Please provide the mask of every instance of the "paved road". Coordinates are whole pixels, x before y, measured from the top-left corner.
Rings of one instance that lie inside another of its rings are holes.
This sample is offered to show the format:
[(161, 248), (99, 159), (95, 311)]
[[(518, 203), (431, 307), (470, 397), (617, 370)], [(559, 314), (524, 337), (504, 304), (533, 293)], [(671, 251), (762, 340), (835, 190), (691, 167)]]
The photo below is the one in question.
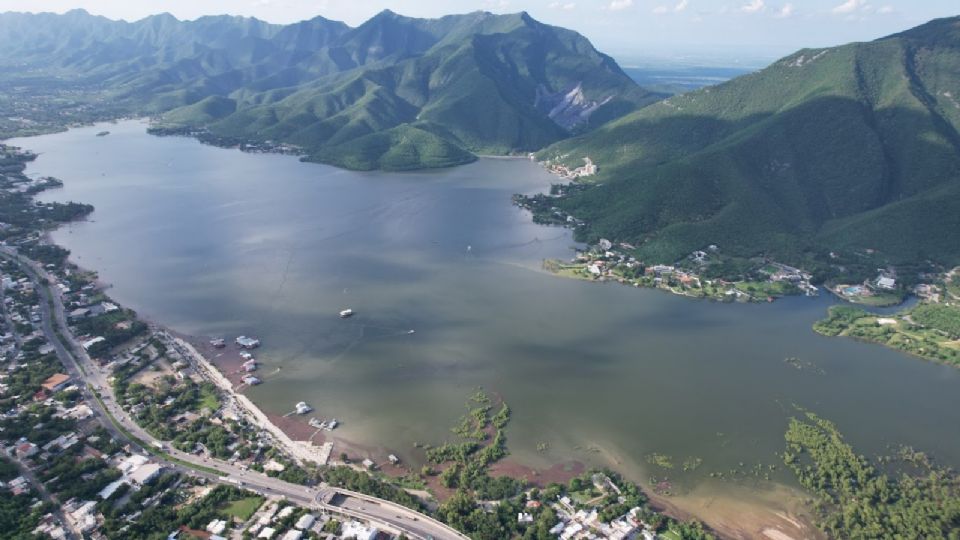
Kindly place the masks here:
[[(85, 381), (99, 393), (99, 401), (86, 385), (81, 385), (85, 399), (101, 423), (115, 438), (128, 441), (136, 447), (146, 450), (137, 440), (133, 440), (113, 423), (113, 419), (131, 435), (145, 444), (153, 446), (162, 445), (165, 453), (176, 459), (202, 469), (189, 468), (172, 460), (161, 460), (169, 469), (223, 483), (238, 485), (264, 495), (284, 496), (289, 500), (303, 506), (346, 515), (370, 521), (382, 528), (403, 533), (412, 538), (443, 540), (470, 540), (466, 536), (434, 519), (400, 505), (351, 491), (330, 487), (315, 489), (287, 482), (253, 471), (245, 470), (229, 463), (182, 452), (157, 440), (129, 417), (116, 402), (112, 387), (107, 381), (108, 376), (75, 339), (67, 326), (66, 312), (59, 294), (54, 293), (49, 285), (53, 280), (37, 263), (6, 248), (0, 248), (0, 255), (18, 263), (23, 271), (33, 280), (40, 297), (43, 331), (68, 373), (74, 380)], [(216, 474), (203, 469), (216, 470)]]

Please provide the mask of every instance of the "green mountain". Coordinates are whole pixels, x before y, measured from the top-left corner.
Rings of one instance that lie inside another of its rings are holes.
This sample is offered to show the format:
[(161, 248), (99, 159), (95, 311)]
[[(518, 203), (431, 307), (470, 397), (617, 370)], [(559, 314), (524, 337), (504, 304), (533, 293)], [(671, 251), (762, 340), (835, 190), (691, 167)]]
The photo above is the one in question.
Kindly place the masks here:
[(657, 100), (660, 96), (641, 89), (614, 62), (577, 33), (539, 23), (525, 13), (500, 16), (482, 12), (419, 20), (383, 11), (355, 29), (320, 17), (287, 26), (271, 25), (255, 19), (220, 16), (181, 22), (167, 13), (131, 23), (106, 19), (76, 9), (64, 15), (0, 13), (0, 81), (74, 83), (91, 98), (92, 106), (105, 103), (117, 111), (161, 116), (160, 124), (167, 129), (203, 130), (205, 139), (300, 145), (309, 158), (345, 167), (405, 169), (448, 166), (475, 160), (475, 153), (501, 154), (534, 151), (579, 132), (587, 131)]
[[(326, 58), (339, 59), (342, 71), (295, 88), (280, 88), (253, 94), (247, 90), (231, 94), (237, 110), (212, 123), (204, 114), (193, 116), (175, 110), (164, 118), (167, 123), (206, 127), (213, 135), (293, 143), (307, 150), (309, 159), (360, 169), (376, 168), (405, 169), (451, 165), (474, 160), (473, 153), (502, 154), (535, 150), (654, 101), (657, 97), (637, 87), (610, 58), (596, 51), (585, 38), (573, 32), (544, 25), (525, 14), (497, 16), (482, 12), (431, 20), (405, 18), (386, 10), (318, 52)], [(397, 151), (395, 145), (408, 146), (411, 151)]]
[(870, 42), (799, 51), (758, 72), (649, 106), (583, 135), (557, 143), (539, 154), (540, 159), (575, 164), (588, 155), (601, 169), (589, 186), (551, 203), (586, 222), (577, 232), (582, 239), (613, 238), (638, 245), (640, 255), (649, 260), (672, 261), (713, 243), (729, 254), (742, 256), (769, 255), (788, 261), (825, 260), (830, 250), (876, 250), (891, 262), (931, 260), (960, 265), (960, 72), (960, 17), (936, 20), (903, 33)]

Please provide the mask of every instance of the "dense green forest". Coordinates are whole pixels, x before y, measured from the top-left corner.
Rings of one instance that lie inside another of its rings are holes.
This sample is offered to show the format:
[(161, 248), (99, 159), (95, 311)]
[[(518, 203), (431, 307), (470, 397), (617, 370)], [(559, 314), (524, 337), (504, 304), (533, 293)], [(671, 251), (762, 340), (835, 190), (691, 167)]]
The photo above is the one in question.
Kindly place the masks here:
[(67, 122), (128, 114), (158, 115), (161, 130), (186, 130), (211, 142), (229, 145), (241, 143), (261, 148), (294, 147), (308, 159), (348, 168), (404, 170), (465, 164), (476, 159), (475, 153), (500, 154), (534, 151), (656, 101), (662, 96), (641, 89), (617, 64), (576, 32), (544, 24), (523, 13), (502, 15), (480, 12), (429, 19), (410, 18), (385, 10), (355, 28), (320, 17), (285, 26), (240, 17), (202, 17), (194, 21), (180, 21), (166, 13), (131, 23), (114, 21), (76, 10), (63, 15), (6, 13), (0, 16), (0, 90), (10, 88), (9, 99), (0, 98), (0, 111), (9, 120), (24, 116), (31, 120), (9, 130), (27, 133), (64, 126)]

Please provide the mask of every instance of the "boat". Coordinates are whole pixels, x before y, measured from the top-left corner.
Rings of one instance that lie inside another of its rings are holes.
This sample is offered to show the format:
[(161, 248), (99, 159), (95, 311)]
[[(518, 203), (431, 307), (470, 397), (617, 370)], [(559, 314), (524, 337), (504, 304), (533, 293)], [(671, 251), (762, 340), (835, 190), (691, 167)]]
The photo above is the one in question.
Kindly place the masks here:
[(111, 133), (108, 131), (101, 131), (96, 134), (97, 137), (103, 137), (108, 135)]
[(308, 405), (302, 401), (296, 404), (295, 409), (297, 414), (301, 415), (306, 414), (314, 410)]
[(354, 314), (353, 310), (348, 308), (343, 310), (339, 312), (339, 316), (342, 318), (347, 318), (353, 316)]
[(240, 336), (235, 339), (236, 344), (245, 349), (252, 349), (260, 346), (260, 341), (255, 338), (244, 336)]
[(338, 424), (338, 422), (335, 418), (330, 420), (326, 427), (328, 431), (332, 430), (336, 428)]

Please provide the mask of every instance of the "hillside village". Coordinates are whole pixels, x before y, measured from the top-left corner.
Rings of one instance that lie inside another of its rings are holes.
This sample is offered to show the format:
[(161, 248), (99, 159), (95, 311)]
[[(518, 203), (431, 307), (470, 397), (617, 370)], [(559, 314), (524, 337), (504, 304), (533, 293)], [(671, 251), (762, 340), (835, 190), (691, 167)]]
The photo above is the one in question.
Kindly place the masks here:
[(752, 269), (746, 273), (743, 279), (734, 281), (711, 274), (711, 266), (721, 264), (724, 258), (719, 246), (711, 245), (691, 253), (687, 258), (670, 265), (661, 264), (647, 265), (630, 254), (634, 247), (625, 243), (615, 245), (609, 240), (601, 239), (597, 245), (577, 252), (574, 258), (567, 262), (553, 260), (545, 261), (545, 268), (559, 275), (602, 282), (612, 282), (639, 287), (656, 288), (680, 295), (698, 298), (708, 298), (721, 301), (766, 302), (781, 296), (797, 294), (816, 296), (821, 290), (810, 282), (812, 275), (800, 269), (773, 261), (760, 259), (752, 263)]

